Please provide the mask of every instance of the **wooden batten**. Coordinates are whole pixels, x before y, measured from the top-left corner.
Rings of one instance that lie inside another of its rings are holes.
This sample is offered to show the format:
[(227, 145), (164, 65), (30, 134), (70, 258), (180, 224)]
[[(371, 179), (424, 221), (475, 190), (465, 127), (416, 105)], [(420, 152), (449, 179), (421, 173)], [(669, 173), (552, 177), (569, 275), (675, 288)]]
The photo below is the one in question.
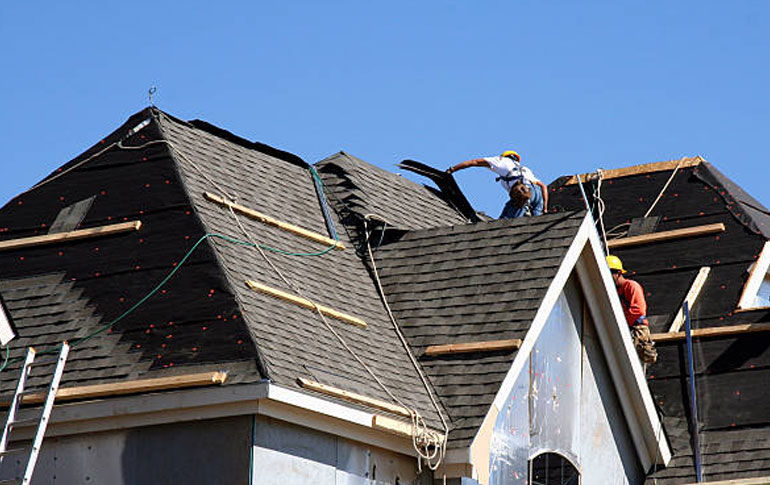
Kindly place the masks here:
[[(697, 329), (691, 331), (692, 338), (716, 337), (738, 335), (756, 332), (770, 331), (770, 324), (756, 323), (758, 324), (745, 324)], [(656, 343), (662, 343), (674, 341), (678, 341), (686, 339), (686, 334), (683, 330), (679, 332), (672, 332), (652, 334), (651, 337)]]
[(476, 352), (489, 352), (503, 350), (517, 350), (522, 344), (522, 339), (509, 339), (507, 340), (496, 340), (454, 344), (436, 345), (429, 346), (425, 351), (424, 355), (431, 356), (450, 354), (456, 354)]
[(767, 273), (770, 266), (770, 241), (766, 241), (756, 261), (751, 269), (749, 276), (741, 294), (738, 305), (737, 310), (748, 310), (752, 309), (756, 296), (764, 278)]
[(699, 236), (717, 233), (725, 231), (725, 225), (722, 223), (711, 224), (691, 227), (667, 231), (664, 231), (641, 235), (621, 238), (608, 241), (608, 248), (613, 249), (636, 245), (646, 244), (659, 242), (682, 238)]
[[(372, 419), (372, 428), (382, 430), (399, 436), (411, 438), (413, 433), (413, 427), (411, 422), (407, 422), (381, 415), (374, 415)], [(443, 441), (443, 433), (432, 429), (428, 428), (426, 432), (433, 433), (438, 437), (440, 442)]]
[(251, 219), (256, 220), (313, 241), (329, 246), (333, 246), (339, 250), (345, 249), (344, 244), (331, 238), (322, 235), (308, 230), (290, 223), (284, 222), (249, 208), (225, 199), (209, 192), (205, 192), (204, 197), (210, 201), (231, 209)]
[[(59, 388), (56, 395), (56, 401), (81, 400), (160, 391), (171, 390), (193, 387), (223, 384), (227, 378), (227, 372), (206, 372), (200, 373), (165, 377), (82, 386)], [(22, 395), (22, 404), (36, 404), (43, 403), (47, 396), (46, 391)], [(0, 403), (2, 407), (10, 406), (11, 400)]]
[[(699, 156), (694, 157), (687, 157), (677, 160), (650, 163), (615, 169), (603, 170), (602, 175), (603, 180), (635, 175), (672, 170), (678, 166), (679, 169), (698, 165), (705, 160)], [(585, 182), (591, 179), (592, 174), (580, 174), (581, 181)], [(564, 185), (572, 185), (577, 183), (577, 179), (574, 175)]]
[(301, 307), (313, 310), (318, 309), (323, 315), (334, 318), (339, 320), (365, 329), (369, 325), (360, 318), (347, 314), (313, 302), (305, 298), (294, 295), (262, 284), (248, 279), (246, 283), (251, 289), (283, 300)]
[(378, 399), (365, 396), (326, 385), (301, 377), (296, 380), (301, 387), (331, 396), (343, 399), (347, 401), (388, 412), (406, 417), (411, 417), (410, 410), (402, 406), (394, 404)]
[(27, 247), (31, 247), (66, 242), (88, 238), (104, 236), (139, 230), (142, 225), (140, 220), (132, 221), (102, 226), (65, 232), (0, 241), (0, 251), (17, 249)]
[(710, 272), (710, 267), (705, 266), (701, 268), (686, 296), (669, 329), (669, 332), (678, 332), (685, 321), (684, 306), (684, 302), (687, 302), (691, 314), (696, 301), (705, 282)]

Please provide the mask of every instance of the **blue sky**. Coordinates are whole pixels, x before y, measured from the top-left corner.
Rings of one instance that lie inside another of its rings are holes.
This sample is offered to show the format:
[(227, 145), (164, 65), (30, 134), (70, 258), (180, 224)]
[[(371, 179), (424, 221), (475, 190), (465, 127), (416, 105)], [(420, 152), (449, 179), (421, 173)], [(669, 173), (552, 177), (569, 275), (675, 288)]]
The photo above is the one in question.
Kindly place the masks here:
[[(157, 86), (156, 105), (177, 117), (203, 119), (245, 137), (290, 151), (313, 163), (341, 149), (394, 172), (400, 159), (410, 158), (443, 168), (460, 161), (514, 148), (545, 183), (562, 175), (701, 154), (766, 205), (770, 205), (764, 144), (770, 129), (770, 1), (733, 1), (619, 2), (514, 1), (502, 2), (309, 2), (154, 2), (136, 1), (105, 7), (109, 2), (3, 2), (0, 6), (0, 40), (3, 44), (0, 125), (0, 204), (27, 188), (116, 128), (131, 114), (147, 106), (147, 88)], [(486, 170), (474, 168), (456, 176), (475, 207), (497, 216), (506, 196)]]

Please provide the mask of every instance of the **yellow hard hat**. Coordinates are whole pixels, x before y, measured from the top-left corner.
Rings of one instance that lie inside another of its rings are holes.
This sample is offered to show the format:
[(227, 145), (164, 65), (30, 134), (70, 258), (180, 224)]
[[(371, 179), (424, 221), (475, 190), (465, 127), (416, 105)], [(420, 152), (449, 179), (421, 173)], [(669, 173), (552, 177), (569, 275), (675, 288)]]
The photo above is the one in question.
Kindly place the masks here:
[(610, 255), (605, 258), (610, 269), (614, 271), (619, 271), (622, 273), (626, 273), (623, 267), (621, 260), (616, 256)]
[(511, 150), (505, 150), (501, 155), (501, 157), (516, 157), (514, 158), (518, 161), (522, 160), (521, 159), (520, 155), (515, 151)]

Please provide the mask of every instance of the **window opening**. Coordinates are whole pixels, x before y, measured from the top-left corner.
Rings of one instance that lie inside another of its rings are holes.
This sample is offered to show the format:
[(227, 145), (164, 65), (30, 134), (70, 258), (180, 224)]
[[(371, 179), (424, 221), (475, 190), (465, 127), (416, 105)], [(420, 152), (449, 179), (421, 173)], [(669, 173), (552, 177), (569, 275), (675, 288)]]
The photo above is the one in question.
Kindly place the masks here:
[(530, 460), (530, 464), (529, 485), (579, 485), (580, 481), (580, 476), (578, 471), (572, 463), (566, 458), (558, 453), (542, 453)]

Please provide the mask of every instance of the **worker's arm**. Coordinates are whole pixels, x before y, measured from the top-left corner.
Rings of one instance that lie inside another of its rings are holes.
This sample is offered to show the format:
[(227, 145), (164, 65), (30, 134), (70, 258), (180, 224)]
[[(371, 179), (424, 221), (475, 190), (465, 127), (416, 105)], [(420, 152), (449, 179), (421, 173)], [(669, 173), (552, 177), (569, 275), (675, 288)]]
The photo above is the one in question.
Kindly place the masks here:
[(547, 213), (548, 211), (548, 189), (547, 187), (543, 182), (538, 180), (534, 183), (538, 186), (539, 186), (542, 192), (543, 200), (543, 213)]
[(482, 158), (474, 159), (465, 161), (451, 167), (445, 172), (451, 174), (457, 171), (470, 167), (488, 167), (490, 166), (488, 162)]
[(632, 325), (640, 323), (638, 319), (646, 315), (647, 307), (643, 289), (639, 284), (626, 285), (625, 296), (628, 302), (629, 324)]

